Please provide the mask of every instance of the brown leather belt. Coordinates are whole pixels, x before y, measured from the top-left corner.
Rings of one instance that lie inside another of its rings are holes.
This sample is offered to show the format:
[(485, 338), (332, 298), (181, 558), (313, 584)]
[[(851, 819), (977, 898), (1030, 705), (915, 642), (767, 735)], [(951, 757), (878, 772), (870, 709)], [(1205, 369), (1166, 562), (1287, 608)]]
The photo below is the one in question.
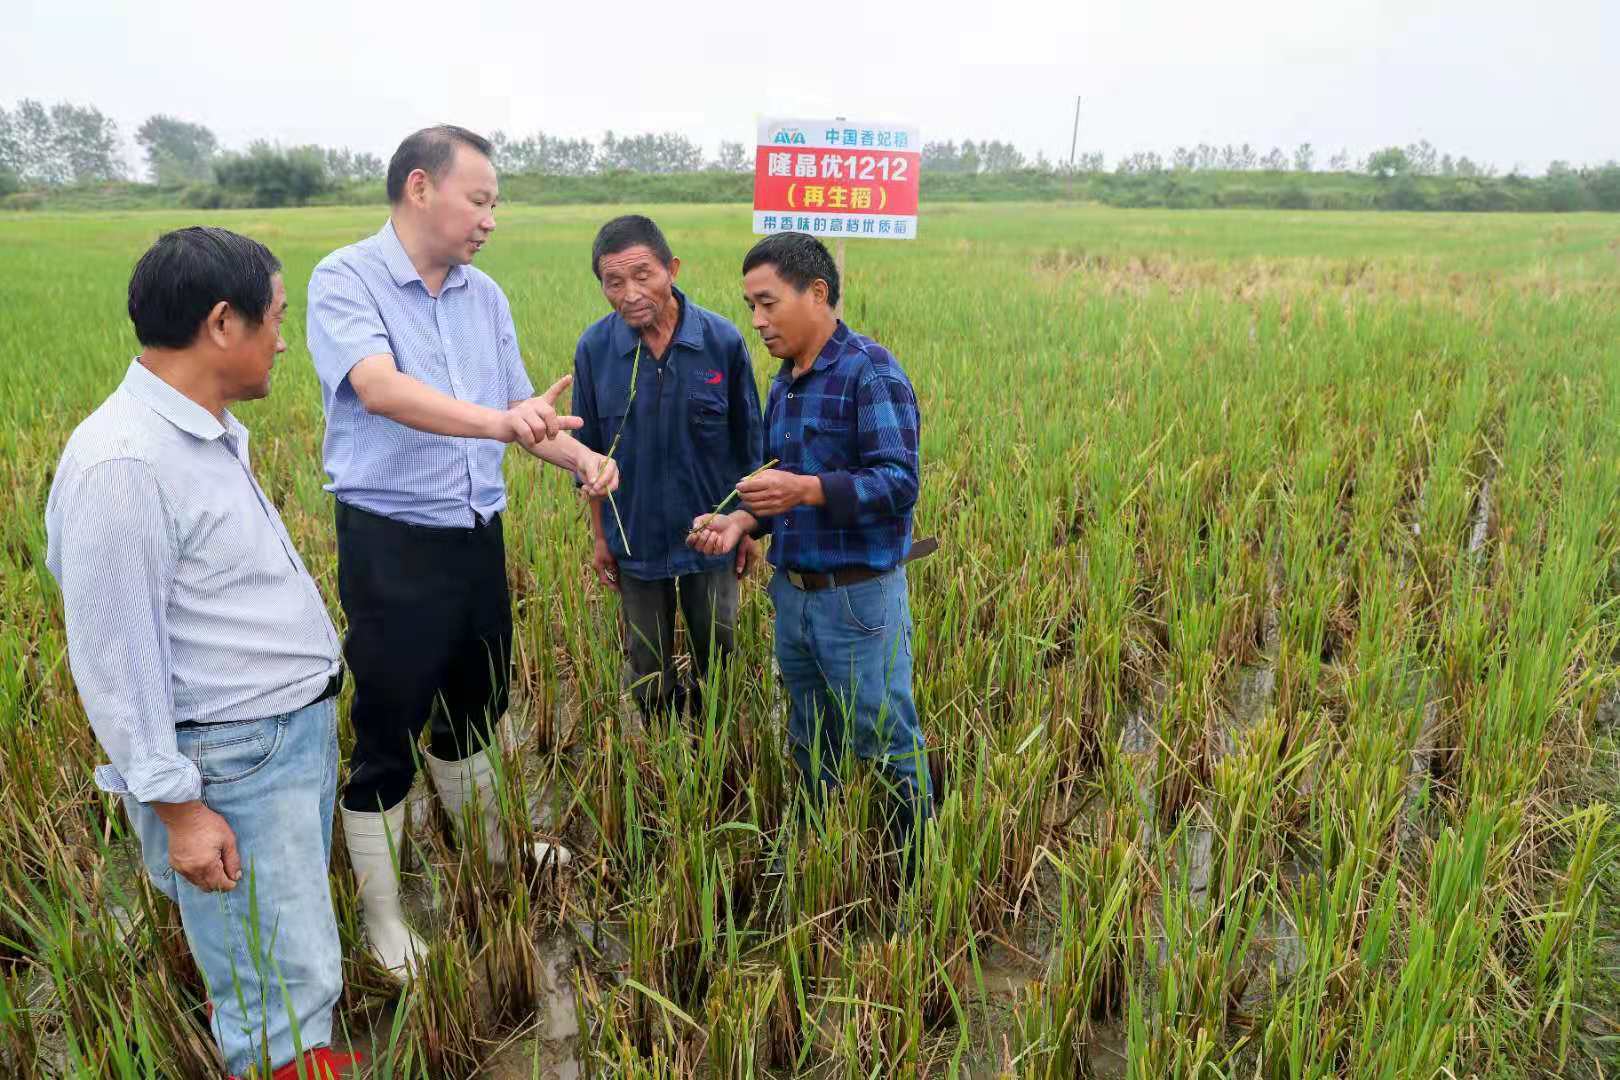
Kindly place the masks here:
[[(794, 587), (802, 591), (819, 591), (831, 588), (850, 586), (871, 580), (889, 572), (865, 567), (848, 567), (829, 572), (815, 572), (786, 569), (780, 571)], [(931, 537), (913, 542), (911, 549), (903, 563), (907, 563), (926, 557), (939, 548), (938, 538)]]

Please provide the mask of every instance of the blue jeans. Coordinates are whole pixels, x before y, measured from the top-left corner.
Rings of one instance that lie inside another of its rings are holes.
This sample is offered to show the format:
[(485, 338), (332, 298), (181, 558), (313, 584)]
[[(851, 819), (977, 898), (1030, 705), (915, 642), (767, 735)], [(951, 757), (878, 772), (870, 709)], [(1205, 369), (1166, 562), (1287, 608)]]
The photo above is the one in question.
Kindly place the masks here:
[(241, 1075), (265, 1060), (274, 1068), (330, 1041), (333, 1010), (341, 989), (341, 951), (328, 878), (338, 754), (335, 700), (327, 700), (284, 715), (245, 721), (181, 726), (177, 730), (178, 749), (197, 765), (203, 778), (203, 801), (234, 830), (243, 874), (231, 892), (203, 892), (169, 867), (167, 829), (151, 808), (126, 795), (123, 803), (142, 848), (144, 865), (159, 889), (178, 903), (185, 934), (214, 1006), (212, 1029), (230, 1073)]
[(912, 626), (905, 570), (899, 569), (855, 585), (801, 592), (780, 571), (772, 577), (768, 591), (776, 611), (775, 654), (790, 701), (789, 738), (793, 756), (813, 801), (819, 802), (825, 789), (839, 785), (838, 769), (847, 746), (858, 758), (879, 764), (893, 788), (895, 838), (908, 847), (932, 812), (925, 747), (912, 694)]

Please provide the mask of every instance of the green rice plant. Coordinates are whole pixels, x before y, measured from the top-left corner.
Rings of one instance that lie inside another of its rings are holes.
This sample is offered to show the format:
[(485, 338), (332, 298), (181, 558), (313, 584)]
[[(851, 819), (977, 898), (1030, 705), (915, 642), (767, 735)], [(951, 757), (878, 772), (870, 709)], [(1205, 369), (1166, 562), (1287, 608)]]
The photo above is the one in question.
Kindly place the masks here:
[[(1342, 552), (1323, 540), (1338, 533), (1344, 490), (1351, 482), (1354, 446), (1318, 440), (1300, 447), (1287, 485), (1279, 494), (1285, 524), (1272, 538), (1279, 570), (1278, 607), (1277, 705), (1286, 716), (1316, 711), (1325, 704), (1320, 688), (1324, 667), (1332, 662), (1343, 626), (1351, 582), (1344, 569)], [(1326, 424), (1324, 417), (1303, 423), (1307, 428)]]
[(849, 958), (849, 975), (827, 1000), (841, 1019), (837, 1041), (830, 1049), (847, 1077), (887, 1076), (916, 1077), (920, 1075), (924, 1018), (923, 1003), (916, 998), (931, 959), (917, 941), (908, 935), (848, 942), (845, 951)]
[(451, 933), (432, 946), (413, 982), (412, 1007), (405, 1038), (420, 1049), (421, 1066), (432, 1076), (471, 1077), (477, 1072), (479, 1060), (478, 1048), (481, 1038), (492, 1032), (484, 1013), (473, 1006), (479, 997), (478, 972), (466, 935)]
[(0, 1067), (21, 1080), (31, 1080), (40, 1075), (38, 1038), (25, 983), (8, 971), (0, 970)]
[(824, 978), (838, 970), (845, 927), (876, 928), (882, 878), (877, 874), (883, 842), (879, 839), (877, 825), (881, 818), (875, 784), (870, 776), (851, 777), (836, 796), (819, 809), (806, 811), (807, 824), (802, 837), (793, 829), (785, 849), (781, 893), (783, 916), (789, 921), (811, 921), (810, 949), (805, 959), (806, 972), (816, 979)]
[(719, 1080), (747, 1080), (760, 1074), (764, 1064), (762, 1040), (771, 1004), (782, 988), (782, 975), (778, 969), (765, 974), (749, 975), (734, 966), (721, 971), (707, 997), (707, 1029), (706, 1052), (711, 1074)]
[[(1271, 905), (1276, 886), (1264, 868), (1276, 862), (1266, 857), (1272, 834), (1267, 818), (1278, 803), (1277, 790), (1306, 766), (1315, 748), (1306, 746), (1290, 759), (1278, 755), (1284, 728), (1274, 723), (1251, 733), (1251, 751), (1225, 758), (1217, 768), (1209, 827), (1199, 826), (1188, 816), (1168, 838), (1155, 870), (1161, 892), (1157, 923), (1148, 923), (1139, 948), (1145, 952), (1140, 976), (1131, 966), (1128, 991), (1132, 1069), (1158, 1069), (1169, 1075), (1201, 1075), (1218, 1067), (1243, 1045), (1247, 1036), (1229, 1040), (1229, 1025), (1253, 1026), (1243, 1011), (1245, 994), (1254, 976), (1251, 960), (1261, 916)], [(1156, 1006), (1150, 1016), (1141, 1010), (1145, 999)], [(1177, 859), (1173, 866), (1166, 859), (1172, 851)]]
[[(620, 986), (604, 985), (584, 974), (578, 981), (578, 995), (591, 1022), (582, 1039), (580, 1062), (587, 1077), (635, 1078), (639, 1080), (672, 1080), (693, 1076), (700, 1053), (689, 1038), (677, 1035), (677, 1031), (696, 1033), (696, 1022), (645, 988), (629, 981)], [(646, 1049), (638, 1045), (629, 1028), (628, 1010), (635, 1009), (640, 1014), (644, 997), (660, 1010), (666, 1038)]]
[(1579, 984), (1587, 976), (1593, 957), (1599, 881), (1604, 865), (1613, 861), (1613, 850), (1604, 850), (1603, 834), (1612, 812), (1599, 803), (1556, 824), (1569, 833), (1570, 857), (1558, 889), (1543, 909), (1528, 917), (1524, 930), (1531, 944), (1532, 965), (1528, 979), (1532, 1005), (1526, 1011), (1531, 1018), (1540, 1017), (1546, 1029), (1556, 1028), (1556, 1062), (1560, 1070), (1567, 1065), (1573, 1038)]
[(1386, 738), (1388, 765), (1380, 769), (1350, 758), (1334, 767), (1341, 774), (1326, 788), (1335, 794), (1316, 805), (1322, 867), (1291, 886), (1286, 897), (1288, 925), (1299, 935), (1299, 968), (1286, 982), (1272, 976), (1275, 1003), (1262, 1036), (1260, 1070), (1267, 1077), (1320, 1078), (1340, 1075), (1356, 1029), (1358, 1004), (1382, 978), (1391, 954), (1392, 933), (1401, 895), (1400, 851), (1392, 842), (1403, 799), (1405, 779), (1398, 746)]
[(1484, 809), (1470, 815), (1462, 830), (1447, 829), (1437, 845), (1430, 869), (1425, 901), (1407, 926), (1403, 960), (1399, 970), (1373, 987), (1362, 1001), (1363, 1023), (1377, 1037), (1353, 1042), (1347, 1055), (1353, 1075), (1372, 1077), (1428, 1075), (1454, 1066), (1462, 1024), (1478, 1006), (1476, 991), (1484, 972), (1482, 961), (1500, 927), (1502, 896), (1486, 888), (1491, 863), (1505, 833), (1515, 828), (1509, 813)]
[(1086, 1047), (1093, 1022), (1117, 1014), (1123, 1000), (1129, 937), (1139, 917), (1134, 910), (1137, 900), (1137, 851), (1121, 840), (1109, 845), (1088, 847), (1052, 862), (1061, 876), (1057, 945), (1046, 977), (1024, 988), (1015, 1016), (1014, 1064), (1020, 1075), (1048, 1080), (1076, 1075), (1087, 1056)]
[[(629, 391), (626, 407), (625, 420), (616, 434), (604, 457), (611, 460), (619, 444), (632, 411), (639, 384), (639, 361), (641, 353), (641, 341), (638, 337), (629, 384)], [(608, 499), (619, 529), (621, 540), (625, 545), (626, 554), (632, 556), (614, 496), (610, 491)]]
[(491, 1030), (498, 1033), (520, 1030), (538, 1012), (546, 1006), (547, 992), (543, 971), (543, 963), (537, 944), (537, 924), (543, 919), (527, 890), (518, 889), (486, 902), (479, 934), (483, 948), (475, 959), (492, 1007), (488, 1017)]
[[(1250, 886), (1231, 897), (1194, 899), (1187, 870), (1171, 878), (1167, 867), (1160, 867), (1161, 878), (1166, 881), (1157, 918), (1148, 920), (1143, 932), (1133, 935), (1127, 962), (1127, 1076), (1140, 1077), (1173, 1075), (1193, 1077), (1220, 1076), (1244, 1044), (1242, 1037), (1230, 1042), (1227, 1033), (1248, 982), (1247, 953), (1254, 937), (1261, 904)], [(1155, 923), (1163, 938), (1161, 943), (1153, 931)]]
[(782, 977), (775, 994), (769, 1003), (765, 1034), (765, 1059), (770, 1068), (796, 1070), (809, 1059), (820, 1026), (819, 1009), (815, 999), (824, 986), (823, 977), (808, 970), (807, 961), (810, 957), (811, 923), (806, 920), (792, 923), (774, 943), (771, 958)]
[(1468, 515), (1475, 504), (1484, 430), (1493, 406), (1486, 365), (1478, 361), (1466, 367), (1444, 418), (1420, 416), (1415, 420), (1426, 444), (1427, 469), (1422, 476), (1416, 515), (1412, 525), (1419, 586), (1430, 599), (1438, 599), (1446, 590), (1445, 574), (1468, 541)]

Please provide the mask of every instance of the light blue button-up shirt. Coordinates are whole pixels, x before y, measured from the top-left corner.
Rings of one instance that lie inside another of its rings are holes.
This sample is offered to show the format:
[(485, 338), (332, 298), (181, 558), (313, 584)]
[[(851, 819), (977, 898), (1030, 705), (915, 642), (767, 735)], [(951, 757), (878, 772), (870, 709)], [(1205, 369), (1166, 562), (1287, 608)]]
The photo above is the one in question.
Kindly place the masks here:
[(452, 437), (422, 432), (366, 411), (347, 378), (354, 365), (371, 355), (390, 354), (400, 371), (445, 394), (467, 402), (503, 410), (535, 393), (522, 361), (508, 300), (489, 276), (470, 266), (452, 267), (437, 297), (429, 292), (388, 221), (377, 234), (330, 254), (315, 268), (308, 289), (307, 340), (321, 384), (326, 420), (324, 455), (329, 491), (351, 506), (408, 523), (444, 527), (468, 527), (506, 508), (502, 463), (506, 445), (496, 440)]
[(174, 725), (182, 721), (217, 723), (277, 716), (308, 705), (339, 669), (340, 644), (319, 590), (307, 572), (275, 508), (250, 472), (247, 430), (227, 412), (223, 423), (135, 361), (118, 389), (74, 431), (65, 448), (46, 504), (47, 567), (62, 589), (70, 667), (89, 721), (111, 762), (95, 771), (99, 787), (147, 802), (183, 802), (201, 797), (201, 778), (194, 763), (178, 751)]

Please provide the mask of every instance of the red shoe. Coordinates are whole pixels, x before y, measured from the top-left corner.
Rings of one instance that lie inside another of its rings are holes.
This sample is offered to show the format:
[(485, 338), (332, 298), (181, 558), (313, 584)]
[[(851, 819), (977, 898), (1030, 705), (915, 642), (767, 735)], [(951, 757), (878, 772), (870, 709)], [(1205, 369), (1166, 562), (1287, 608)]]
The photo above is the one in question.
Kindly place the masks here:
[[(340, 1080), (347, 1073), (348, 1069), (359, 1065), (363, 1059), (361, 1054), (339, 1054), (326, 1047), (322, 1047), (306, 1053), (302, 1059), (303, 1073), (299, 1073), (300, 1061), (294, 1060), (274, 1070), (269, 1080)], [(238, 1080), (235, 1076), (227, 1080)]]

